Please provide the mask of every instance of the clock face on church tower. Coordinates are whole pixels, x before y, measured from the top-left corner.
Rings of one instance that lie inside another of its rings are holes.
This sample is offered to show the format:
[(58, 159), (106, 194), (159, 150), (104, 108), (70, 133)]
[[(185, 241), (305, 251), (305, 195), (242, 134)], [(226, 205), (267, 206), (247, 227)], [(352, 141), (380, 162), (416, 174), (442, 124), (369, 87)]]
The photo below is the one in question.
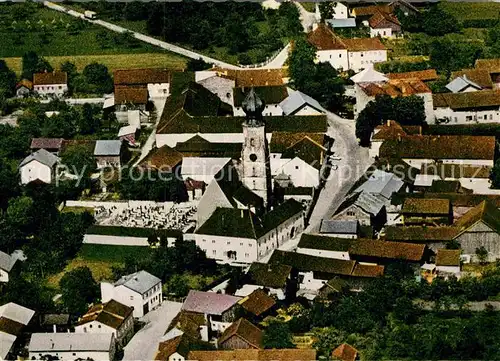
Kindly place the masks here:
[(249, 157), (252, 162), (255, 162), (257, 159), (257, 155), (253, 153), (252, 152)]

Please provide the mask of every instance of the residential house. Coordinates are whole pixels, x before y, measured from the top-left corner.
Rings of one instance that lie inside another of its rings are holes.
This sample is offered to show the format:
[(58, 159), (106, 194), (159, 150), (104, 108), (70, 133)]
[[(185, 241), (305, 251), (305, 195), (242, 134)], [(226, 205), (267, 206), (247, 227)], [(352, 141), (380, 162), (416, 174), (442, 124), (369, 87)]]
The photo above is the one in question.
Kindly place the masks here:
[(211, 331), (222, 333), (238, 318), (238, 311), (240, 307), (238, 302), (243, 298), (239, 297), (211, 292), (206, 292), (190, 290), (182, 306), (182, 310), (184, 311), (196, 313), (204, 315)]
[(18, 355), (17, 349), (23, 347), (20, 342), (26, 328), (31, 322), (35, 313), (35, 311), (16, 304), (11, 302), (0, 306), (0, 360), (13, 360), (17, 359)]
[(369, 19), (368, 23), (370, 30), (370, 37), (393, 38), (397, 37), (401, 35), (401, 24), (398, 19), (394, 14), (381, 11), (374, 13)]
[[(277, 86), (271, 86), (253, 87), (254, 90), (259, 97), (264, 103), (265, 107), (262, 114), (266, 116), (280, 116), (284, 114), (283, 110), (280, 105), (288, 96), (288, 88), (284, 85)], [(247, 87), (237, 87), (233, 89), (233, 111), (235, 116), (246, 116), (242, 106), (243, 102), (251, 88)]]
[(185, 361), (188, 355), (191, 350), (209, 350), (213, 349), (213, 346), (207, 342), (204, 342), (197, 339), (193, 338), (186, 334), (181, 334), (183, 335), (176, 336), (163, 341), (159, 343), (158, 350), (154, 358), (155, 361)]
[[(332, 20), (337, 20), (348, 19), (349, 17), (349, 12), (348, 3), (336, 2), (332, 4)], [(315, 11), (317, 21), (321, 21), (321, 15), (320, 13), (318, 4), (316, 4)]]
[(170, 93), (171, 73), (168, 69), (156, 68), (147, 68), (145, 69), (121, 69), (113, 71), (113, 77), (115, 88), (120, 86), (133, 87), (146, 88), (149, 98), (163, 98), (168, 97)]
[(397, 10), (401, 11), (404, 16), (414, 15), (418, 15), (420, 13), (419, 9), (412, 4), (412, 3), (402, 0), (396, 0), (389, 3), (389, 6), (392, 12), (399, 11)]
[(359, 71), (378, 62), (382, 62), (387, 60), (387, 49), (378, 38), (366, 38), (344, 39), (339, 37), (325, 24), (320, 24), (306, 36), (309, 43), (317, 49), (316, 58), (318, 62), (328, 62), (336, 69)]
[(312, 349), (292, 349), (253, 349), (205, 351), (190, 351), (187, 360), (198, 361), (246, 361), (250, 360), (255, 361), (267, 361), (271, 360), (290, 361), (307, 361), (316, 360), (316, 350)]
[(493, 89), (493, 83), (490, 76), (489, 72), (485, 69), (467, 69), (453, 72), (450, 77), (451, 80), (446, 86), (447, 89), (454, 93), (463, 92), (471, 92), (481, 90), (489, 90)]
[(244, 314), (246, 319), (258, 324), (260, 322), (267, 316), (270, 315), (275, 308), (276, 302), (273, 297), (269, 296), (262, 288), (257, 288), (251, 293), (240, 301), (239, 302), (241, 306), (242, 313)]
[[(247, 296), (256, 289), (263, 288), (267, 290), (269, 294), (275, 296), (280, 300), (284, 300), (288, 291), (291, 273), (292, 269), (291, 266), (280, 264), (270, 264), (253, 262), (244, 277), (244, 284), (243, 288), (237, 291), (235, 295), (242, 296)], [(246, 294), (245, 289), (251, 289), (251, 291)]]
[(105, 303), (111, 300), (115, 300), (122, 304), (133, 308), (133, 316), (136, 318), (142, 317), (150, 311), (154, 309), (162, 303), (162, 285), (161, 280), (145, 271), (140, 271), (121, 277), (119, 280), (113, 283), (101, 282), (101, 300)]
[(52, 71), (54, 72), (35, 73), (33, 76), (33, 91), (37, 94), (41, 96), (51, 96), (60, 97), (64, 95), (68, 90), (67, 79), (67, 72)]
[(331, 358), (332, 360), (347, 361), (354, 361), (359, 360), (359, 353), (357, 349), (346, 343), (342, 344), (332, 351)]
[(128, 117), (127, 111), (132, 110), (146, 111), (149, 102), (149, 98), (148, 91), (147, 87), (141, 86), (133, 86), (115, 85), (114, 92), (114, 101), (115, 111), (118, 113), (117, 118), (121, 119), (127, 117)]
[(495, 123), (500, 122), (500, 92), (493, 90), (484, 90), (482, 91), (476, 91), (449, 93), (438, 93), (433, 95), (433, 102), (435, 117), (435, 123), (442, 124), (467, 124), (490, 123)]
[(27, 184), (34, 181), (38, 181), (49, 184), (53, 182), (57, 174), (56, 173), (57, 165), (60, 160), (58, 157), (44, 149), (40, 149), (27, 157), (20, 163), (19, 168), (21, 184)]
[(338, 238), (322, 235), (316, 235), (303, 233), (297, 246), (297, 252), (303, 254), (319, 257), (343, 260), (350, 260), (349, 249), (351, 244), (350, 239), (344, 238)]
[(71, 322), (70, 315), (66, 313), (44, 313), (38, 315), (39, 323), (39, 327), (41, 332), (51, 332), (55, 333), (60, 332), (69, 332), (71, 326)]
[(426, 83), (432, 81), (438, 80), (439, 77), (435, 69), (425, 69), (427, 70), (412, 71), (408, 72), (396, 73), (389, 73), (385, 74), (386, 78), (395, 80), (402, 79), (418, 79)]
[(97, 164), (98, 168), (111, 167), (118, 167), (121, 165), (122, 147), (122, 140), (97, 140), (95, 144), (94, 154)]
[(323, 235), (327, 235), (332, 237), (352, 239), (358, 238), (359, 224), (357, 220), (328, 220), (322, 219), (320, 225), (320, 230), (319, 232)]
[(217, 67), (215, 67), (208, 71), (197, 72), (196, 76), (198, 79), (198, 73), (211, 75), (215, 74), (222, 77), (233, 80), (235, 83), (235, 87), (252, 87), (275, 86), (283, 85), (287, 82), (288, 78), (286, 69), (278, 68), (280, 69), (228, 69)]
[(0, 252), (0, 283), (5, 283), (9, 282), (9, 275), (14, 267), (15, 264), (18, 259), (15, 254), (10, 255), (1, 251)]
[(263, 349), (263, 344), (262, 340), (263, 336), (263, 331), (259, 328), (244, 318), (240, 318), (227, 327), (220, 337), (218, 338), (217, 343), (218, 349), (226, 350), (245, 349)]
[(30, 81), (26, 79), (22, 79), (21, 81), (16, 84), (16, 96), (19, 98), (23, 98), (29, 96), (33, 90), (33, 82)]
[(130, 145), (132, 146), (136, 146), (136, 139), (138, 131), (137, 127), (134, 125), (129, 125), (120, 128), (117, 137), (118, 137), (120, 141), (125, 142)]
[(324, 109), (316, 100), (309, 96), (299, 91), (294, 91), (286, 98), (282, 101), (279, 105), (285, 115), (320, 115), (325, 113)]
[(165, 334), (165, 338), (171, 338), (175, 337), (179, 335), (186, 334), (191, 339), (198, 339), (204, 341), (209, 341), (209, 333), (208, 320), (206, 319), (204, 314), (200, 313), (181, 310), (174, 318), (169, 325)]
[(64, 139), (62, 138), (33, 138), (31, 142), (30, 148), (31, 152), (35, 152), (41, 149), (43, 149), (55, 155), (58, 155), (62, 148), (63, 143)]
[(117, 344), (117, 347), (121, 349), (125, 346), (132, 337), (134, 332), (133, 308), (125, 305), (113, 299), (105, 303), (95, 305), (88, 310), (79, 320), (75, 328), (75, 333), (112, 333)]
[(488, 71), (488, 72), (493, 83), (493, 88), (496, 89), (500, 83), (500, 59), (496, 58), (498, 59), (477, 59), (475, 63), (475, 69), (480, 69)]
[(401, 212), (402, 222), (405, 226), (416, 225), (450, 225), (453, 221), (453, 217), (451, 204), (448, 199), (432, 199), (410, 198), (406, 198), (403, 203)]
[(354, 83), (355, 94), (356, 98), (355, 113), (356, 117), (365, 108), (368, 103), (375, 100), (376, 96), (381, 95), (388, 95), (392, 97), (420, 96), (424, 102), (424, 109), (427, 123), (434, 123), (433, 95), (429, 87), (421, 80), (417, 78), (410, 78), (390, 79), (383, 74), (374, 70), (372, 65), (364, 67), (366, 69), (350, 78)]
[(88, 359), (104, 361), (113, 361), (115, 354), (115, 341), (112, 333), (95, 334), (73, 333), (32, 333), (28, 349), (30, 360), (44, 360), (48, 357), (56, 358), (62, 361), (72, 361), (82, 359)]
[(495, 138), (491, 136), (415, 136), (403, 136), (396, 139), (389, 139), (384, 141), (381, 146), (379, 152), (379, 157), (384, 158), (391, 159), (395, 158), (404, 160), (408, 164), (416, 168), (421, 169), (423, 164), (430, 164), (438, 162), (446, 164), (457, 164), (475, 166), (493, 166), (495, 151)]
[(443, 249), (438, 249), (436, 254), (436, 258), (435, 262), (436, 266), (436, 272), (440, 275), (453, 275), (455, 276), (460, 275), (461, 267), (461, 260), (460, 258), (461, 254), (461, 250)]

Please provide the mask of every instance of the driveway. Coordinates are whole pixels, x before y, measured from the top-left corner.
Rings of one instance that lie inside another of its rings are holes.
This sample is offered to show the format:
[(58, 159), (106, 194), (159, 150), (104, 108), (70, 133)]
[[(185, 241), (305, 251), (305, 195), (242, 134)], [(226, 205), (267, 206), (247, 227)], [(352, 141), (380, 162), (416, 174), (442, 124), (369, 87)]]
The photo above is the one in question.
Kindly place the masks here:
[(299, 11), (300, 15), (300, 20), (304, 29), (304, 32), (308, 32), (312, 30), (313, 24), (317, 22), (316, 19), (315, 14), (311, 12), (309, 12), (299, 3), (301, 2), (294, 1), (294, 3), (297, 7)]
[(309, 225), (305, 232), (311, 233), (318, 232), (320, 223), (323, 218), (330, 218), (341, 204), (352, 186), (364, 173), (373, 162), (369, 157), (368, 149), (359, 146), (355, 135), (355, 124), (353, 120), (346, 119), (342, 118), (335, 114), (327, 112), (328, 123), (329, 123), (327, 134), (334, 139), (334, 143), (332, 147), (333, 155), (341, 159), (332, 161), (333, 165), (338, 165), (337, 169), (332, 168), (331, 172), (325, 185), (321, 192), (310, 219)]
[(161, 306), (147, 314), (143, 318), (139, 319), (147, 324), (142, 329), (137, 332), (124, 349), (123, 361), (153, 360), (158, 349), (158, 345), (168, 326), (181, 309), (182, 303), (164, 301)]

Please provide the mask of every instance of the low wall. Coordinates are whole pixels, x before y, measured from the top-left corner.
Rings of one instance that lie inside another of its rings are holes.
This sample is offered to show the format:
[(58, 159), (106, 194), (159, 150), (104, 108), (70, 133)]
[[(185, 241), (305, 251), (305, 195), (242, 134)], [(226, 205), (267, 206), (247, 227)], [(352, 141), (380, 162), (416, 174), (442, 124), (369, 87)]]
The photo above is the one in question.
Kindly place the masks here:
[(68, 200), (65, 204), (66, 207), (86, 207), (90, 208), (103, 207), (109, 208), (114, 207), (121, 209), (141, 207), (161, 207), (170, 208), (175, 204), (172, 202), (166, 202), (144, 201), (136, 201), (132, 200), (128, 201), (83, 201)]
[(83, 242), (85, 244), (94, 244), (109, 245), (132, 246), (149, 246), (148, 239), (145, 237), (136, 237), (114, 236), (101, 235), (89, 234), (85, 234)]

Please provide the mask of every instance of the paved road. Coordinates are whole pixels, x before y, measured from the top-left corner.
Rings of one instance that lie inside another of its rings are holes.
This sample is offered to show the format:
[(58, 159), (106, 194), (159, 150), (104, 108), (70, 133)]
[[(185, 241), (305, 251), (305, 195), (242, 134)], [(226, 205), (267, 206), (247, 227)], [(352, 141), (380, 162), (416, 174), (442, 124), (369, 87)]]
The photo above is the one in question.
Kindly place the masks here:
[(318, 232), (321, 219), (331, 217), (343, 201), (349, 190), (353, 185), (372, 163), (369, 157), (367, 148), (360, 147), (355, 136), (355, 126), (353, 120), (344, 119), (335, 114), (328, 112), (327, 114), (329, 126), (327, 134), (335, 140), (332, 148), (334, 155), (342, 158), (332, 163), (338, 166), (337, 170), (332, 170), (324, 188), (322, 190), (311, 216), (309, 225), (305, 232)]
[(176, 302), (164, 301), (160, 307), (155, 310), (150, 312), (140, 320), (147, 323), (142, 329), (137, 332), (124, 349), (123, 361), (149, 360), (153, 360), (157, 350), (159, 342), (173, 318), (177, 315), (181, 308), (182, 304)]
[[(43, 4), (47, 7), (54, 10), (66, 13), (72, 16), (79, 18), (94, 24), (99, 25), (113, 31), (120, 33), (129, 32), (137, 39), (150, 44), (160, 47), (164, 49), (184, 56), (193, 59), (201, 59), (207, 63), (230, 69), (241, 69), (240, 67), (206, 56), (170, 43), (165, 42), (149, 36), (136, 32), (131, 31), (123, 27), (101, 20), (92, 20), (85, 18), (83, 14), (73, 10), (69, 10), (64, 7), (48, 1), (44, 1)], [(261, 68), (280, 68), (285, 62), (288, 55), (288, 48), (284, 48), (274, 60)]]
[(294, 2), (295, 4), (299, 10), (300, 16), (300, 20), (304, 29), (304, 32), (308, 32), (312, 30), (313, 25), (316, 21), (316, 19), (315, 14), (307, 11), (299, 2), (295, 1)]

